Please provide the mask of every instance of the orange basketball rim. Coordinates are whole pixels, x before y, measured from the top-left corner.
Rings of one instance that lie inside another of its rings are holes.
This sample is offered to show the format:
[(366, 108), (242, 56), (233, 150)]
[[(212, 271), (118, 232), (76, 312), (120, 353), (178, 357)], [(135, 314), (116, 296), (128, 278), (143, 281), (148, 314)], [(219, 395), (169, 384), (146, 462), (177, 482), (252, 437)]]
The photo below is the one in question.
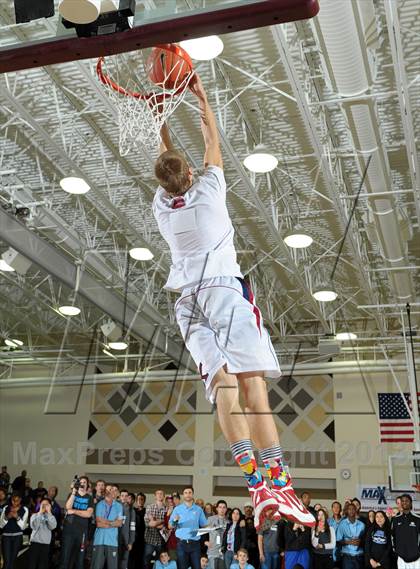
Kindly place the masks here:
[[(161, 94), (152, 92), (148, 93), (144, 93), (130, 90), (120, 85), (104, 71), (103, 66), (106, 57), (100, 57), (97, 62), (96, 69), (97, 74), (100, 80), (103, 84), (108, 86), (118, 93), (125, 96), (137, 99), (147, 100), (153, 98), (161, 98), (159, 99), (171, 98), (183, 92), (193, 75), (193, 63), (188, 53), (181, 47), (175, 44), (166, 43), (168, 44), (159, 44), (152, 49), (168, 52), (169, 55), (173, 56), (175, 61), (183, 60), (184, 63), (183, 68), (187, 68), (187, 74), (190, 76), (187, 82), (183, 81), (181, 86), (170, 93), (161, 93)], [(169, 74), (172, 72), (169, 69)], [(158, 82), (156, 85), (159, 86)]]

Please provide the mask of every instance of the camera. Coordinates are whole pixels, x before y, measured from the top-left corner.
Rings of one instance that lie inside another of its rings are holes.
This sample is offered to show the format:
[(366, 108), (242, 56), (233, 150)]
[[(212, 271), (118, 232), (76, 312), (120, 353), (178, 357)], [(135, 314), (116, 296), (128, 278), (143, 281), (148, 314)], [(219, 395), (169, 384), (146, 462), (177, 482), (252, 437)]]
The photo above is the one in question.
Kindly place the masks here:
[(74, 476), (73, 483), (73, 487), (75, 490), (79, 490), (81, 486), (81, 481), (77, 474)]

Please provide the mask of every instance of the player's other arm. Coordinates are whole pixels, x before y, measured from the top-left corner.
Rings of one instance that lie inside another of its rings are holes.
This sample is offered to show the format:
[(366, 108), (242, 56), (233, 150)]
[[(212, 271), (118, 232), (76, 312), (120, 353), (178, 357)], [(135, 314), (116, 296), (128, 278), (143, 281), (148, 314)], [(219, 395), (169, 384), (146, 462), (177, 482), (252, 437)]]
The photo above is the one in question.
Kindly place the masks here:
[(160, 133), (161, 137), (160, 151), (160, 155), (169, 150), (171, 151), (175, 150), (175, 148), (171, 140), (171, 139), (168, 127), (166, 123), (163, 123)]
[(206, 92), (202, 84), (200, 77), (196, 74), (193, 78), (190, 84), (190, 88), (193, 94), (198, 97), (199, 103), (201, 124), (201, 128), (205, 144), (204, 166), (214, 165), (223, 168), (223, 162), (220, 147), (219, 136), (215, 116), (209, 104)]

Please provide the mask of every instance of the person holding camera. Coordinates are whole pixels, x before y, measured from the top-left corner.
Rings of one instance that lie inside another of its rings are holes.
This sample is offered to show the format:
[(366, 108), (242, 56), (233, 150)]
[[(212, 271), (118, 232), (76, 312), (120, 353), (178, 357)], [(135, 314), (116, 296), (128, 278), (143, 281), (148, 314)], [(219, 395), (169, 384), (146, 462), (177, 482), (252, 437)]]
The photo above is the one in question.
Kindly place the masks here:
[(88, 493), (89, 481), (88, 476), (83, 476), (79, 478), (76, 476), (71, 486), (71, 492), (65, 505), (66, 512), (63, 527), (61, 560), (59, 565), (60, 569), (70, 569), (70, 562), (73, 557), (75, 560), (75, 569), (83, 569), (86, 546), (86, 542), (88, 533), (89, 521), (93, 514), (93, 497)]
[(47, 569), (49, 565), (49, 551), (52, 535), (52, 531), (57, 527), (57, 521), (52, 512), (51, 501), (47, 498), (43, 498), (40, 504), (39, 512), (32, 515), (30, 521), (30, 525), (32, 529), (28, 559), (29, 559), (28, 569)]

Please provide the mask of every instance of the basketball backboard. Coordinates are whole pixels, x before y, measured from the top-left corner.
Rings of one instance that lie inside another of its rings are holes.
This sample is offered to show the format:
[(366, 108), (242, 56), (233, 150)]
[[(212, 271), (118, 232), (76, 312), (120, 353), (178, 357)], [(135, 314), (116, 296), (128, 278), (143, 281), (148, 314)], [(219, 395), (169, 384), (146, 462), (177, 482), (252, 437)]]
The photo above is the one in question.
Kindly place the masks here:
[(388, 457), (389, 483), (389, 489), (393, 492), (414, 492), (414, 485), (420, 484), (420, 452), (412, 451), (402, 451), (396, 455), (392, 455)]
[[(128, 30), (115, 31), (127, 27), (123, 21), (107, 21), (95, 29), (77, 30), (73, 27), (65, 27), (58, 11), (59, 0), (36, 0), (37, 10), (44, 4), (44, 11), (34, 13), (34, 0), (3, 0), (0, 7), (0, 73), (83, 59), (115, 54), (153, 46), (162, 43), (171, 43), (210, 35), (231, 33), (243, 30), (314, 17), (319, 9), (318, 0), (135, 0), (114, 0), (125, 14), (127, 5), (134, 9), (134, 16), (130, 20)], [(38, 17), (40, 13), (49, 17)], [(15, 21), (17, 12), (19, 22)], [(82, 34), (88, 37), (77, 37)]]

